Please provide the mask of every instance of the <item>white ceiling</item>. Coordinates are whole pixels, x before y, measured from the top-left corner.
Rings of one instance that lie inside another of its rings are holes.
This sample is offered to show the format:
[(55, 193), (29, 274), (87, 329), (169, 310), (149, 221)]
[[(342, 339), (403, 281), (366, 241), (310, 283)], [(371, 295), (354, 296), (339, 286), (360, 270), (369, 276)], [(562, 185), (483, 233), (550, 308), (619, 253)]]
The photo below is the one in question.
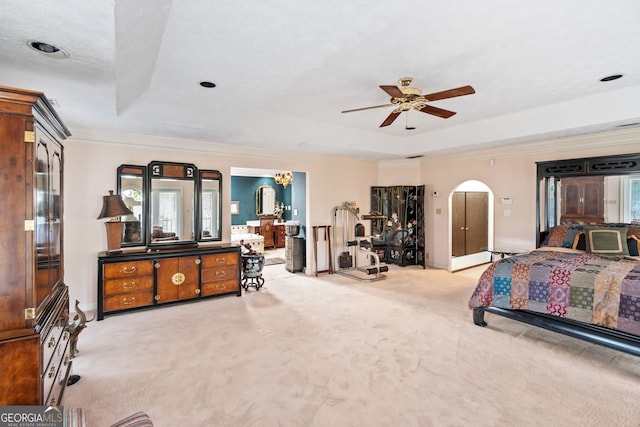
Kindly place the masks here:
[[(215, 143), (384, 159), (598, 132), (640, 121), (640, 1), (634, 0), (445, 1), (297, 0), (3, 0), (0, 16), (0, 85), (39, 90), (57, 102), (60, 115), (75, 136), (111, 135), (111, 139), (133, 134), (178, 138)], [(416, 111), (405, 112), (390, 127), (378, 128), (392, 107), (342, 114), (342, 110), (389, 103), (389, 98), (378, 85), (394, 85), (401, 76), (414, 77), (413, 85), (429, 93), (466, 85), (474, 86), (476, 94), (432, 102), (436, 106), (459, 113), (445, 120)], [(57, 45), (69, 53), (67, 58), (53, 58), (27, 47), (34, 40)], [(624, 74), (622, 79), (604, 83), (598, 79), (613, 74)], [(198, 83), (207, 80), (218, 86), (207, 90)]]

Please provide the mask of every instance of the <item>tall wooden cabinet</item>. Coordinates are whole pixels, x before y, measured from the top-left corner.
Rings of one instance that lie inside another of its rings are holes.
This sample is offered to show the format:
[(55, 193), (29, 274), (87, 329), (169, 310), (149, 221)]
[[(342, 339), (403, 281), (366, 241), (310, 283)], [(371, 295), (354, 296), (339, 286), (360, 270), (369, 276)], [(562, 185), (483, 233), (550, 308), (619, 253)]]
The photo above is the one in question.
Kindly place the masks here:
[(71, 135), (42, 93), (0, 86), (0, 212), (0, 368), (0, 405), (60, 405), (71, 366), (69, 353), (68, 314), (69, 306), (68, 289), (64, 283), (63, 230), (63, 147), (61, 142)]
[(590, 177), (576, 177), (564, 178), (560, 181), (560, 185), (562, 193), (561, 214), (561, 222), (598, 223), (604, 223), (604, 176), (592, 176)]

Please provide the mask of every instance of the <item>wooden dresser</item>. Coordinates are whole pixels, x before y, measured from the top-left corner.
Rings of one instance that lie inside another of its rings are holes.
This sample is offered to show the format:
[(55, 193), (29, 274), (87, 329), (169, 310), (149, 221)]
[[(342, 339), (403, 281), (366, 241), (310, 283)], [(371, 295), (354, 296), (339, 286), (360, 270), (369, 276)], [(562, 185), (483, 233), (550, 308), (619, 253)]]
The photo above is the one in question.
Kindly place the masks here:
[[(274, 239), (276, 248), (285, 248), (286, 240), (286, 226), (282, 223), (276, 223), (273, 225), (274, 231)], [(260, 230), (261, 232), (260, 226), (248, 226), (249, 233), (260, 234)]]
[(219, 244), (218, 245), (195, 248), (166, 249), (154, 251), (129, 251), (118, 254), (101, 253), (98, 258), (98, 320), (102, 320), (106, 314), (120, 313), (136, 309), (157, 307), (165, 304), (198, 299), (208, 297), (233, 294), (241, 296), (240, 281), (241, 277), (240, 246)]
[(71, 368), (68, 325), (69, 309), (68, 287), (64, 284), (63, 227), (63, 148), (61, 142), (71, 135), (42, 93), (14, 88), (0, 87), (0, 193), (0, 235), (3, 243), (0, 255), (0, 399), (0, 405), (60, 405)]

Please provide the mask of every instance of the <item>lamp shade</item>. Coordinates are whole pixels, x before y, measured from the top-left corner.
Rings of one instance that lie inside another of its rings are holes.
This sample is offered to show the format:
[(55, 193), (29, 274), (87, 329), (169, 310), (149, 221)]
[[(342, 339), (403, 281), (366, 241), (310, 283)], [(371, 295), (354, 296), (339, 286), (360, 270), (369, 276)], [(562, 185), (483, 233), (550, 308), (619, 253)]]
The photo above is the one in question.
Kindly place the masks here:
[(132, 215), (133, 213), (124, 203), (122, 199), (118, 194), (113, 195), (113, 190), (109, 190), (109, 195), (103, 197), (103, 207), (98, 219), (108, 218), (112, 218), (125, 215)]

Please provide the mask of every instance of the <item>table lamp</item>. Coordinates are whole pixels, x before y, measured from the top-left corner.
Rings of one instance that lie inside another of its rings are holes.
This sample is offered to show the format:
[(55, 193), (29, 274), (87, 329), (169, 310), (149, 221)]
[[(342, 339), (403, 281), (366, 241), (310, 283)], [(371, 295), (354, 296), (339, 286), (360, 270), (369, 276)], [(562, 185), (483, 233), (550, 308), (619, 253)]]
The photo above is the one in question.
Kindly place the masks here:
[(132, 211), (125, 205), (120, 195), (114, 194), (113, 190), (109, 190), (109, 195), (103, 197), (103, 207), (98, 219), (111, 218), (110, 220), (105, 223), (107, 232), (108, 252), (115, 252), (121, 249), (123, 229), (124, 223), (119, 220), (119, 217), (125, 215), (132, 215)]

